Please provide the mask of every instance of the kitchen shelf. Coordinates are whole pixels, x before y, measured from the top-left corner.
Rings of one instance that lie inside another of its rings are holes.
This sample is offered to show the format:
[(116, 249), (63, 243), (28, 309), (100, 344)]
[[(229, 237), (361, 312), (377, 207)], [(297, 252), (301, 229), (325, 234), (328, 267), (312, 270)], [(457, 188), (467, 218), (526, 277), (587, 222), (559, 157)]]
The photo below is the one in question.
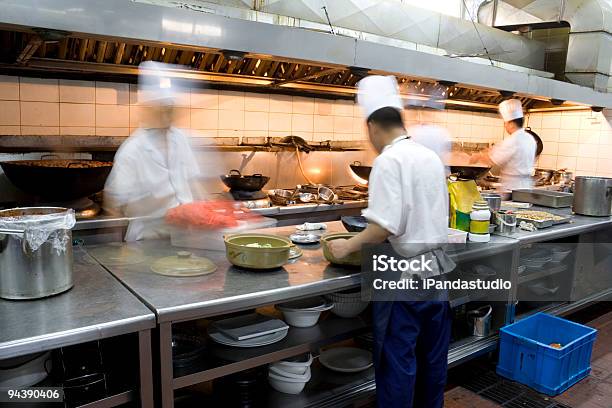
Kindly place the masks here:
[(359, 317), (347, 319), (334, 316), (330, 314), (325, 318), (320, 320), (318, 324), (309, 328), (301, 328), (291, 327), (287, 336), (282, 341), (266, 346), (250, 348), (241, 348), (218, 345), (209, 340), (209, 356), (230, 362), (223, 365), (208, 367), (204, 364), (176, 370), (172, 385), (175, 390), (262, 365), (301, 354), (315, 349), (320, 346), (347, 339), (366, 331), (369, 327), (365, 320)]
[(287, 394), (276, 391), (271, 388), (267, 401), (267, 406), (271, 408), (278, 408), (291, 406), (295, 408), (320, 407), (333, 407), (349, 405), (351, 401), (361, 400), (368, 397), (372, 398), (375, 394), (374, 369), (373, 367), (358, 373), (338, 373), (317, 365), (312, 365), (312, 378), (307, 384), (305, 388), (300, 394), (294, 395)]
[(91, 402), (78, 406), (78, 408), (109, 408), (119, 406), (132, 401), (136, 401), (136, 394), (134, 390), (129, 390), (95, 401)]
[(518, 279), (518, 283), (521, 284), (552, 275), (560, 273), (566, 271), (568, 268), (568, 266), (564, 264), (559, 264), (552, 267), (547, 268), (545, 267), (541, 270), (537, 272), (531, 273), (521, 274)]

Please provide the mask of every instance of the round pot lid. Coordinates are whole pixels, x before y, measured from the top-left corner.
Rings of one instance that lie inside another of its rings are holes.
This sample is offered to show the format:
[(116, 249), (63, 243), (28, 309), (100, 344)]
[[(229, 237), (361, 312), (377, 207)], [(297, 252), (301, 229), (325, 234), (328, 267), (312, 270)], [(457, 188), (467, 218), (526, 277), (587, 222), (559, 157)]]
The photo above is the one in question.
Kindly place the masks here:
[(151, 270), (156, 273), (161, 275), (177, 277), (188, 277), (204, 275), (212, 273), (217, 269), (216, 265), (213, 262), (206, 258), (194, 256), (191, 252), (181, 251), (175, 255), (157, 259), (151, 266)]

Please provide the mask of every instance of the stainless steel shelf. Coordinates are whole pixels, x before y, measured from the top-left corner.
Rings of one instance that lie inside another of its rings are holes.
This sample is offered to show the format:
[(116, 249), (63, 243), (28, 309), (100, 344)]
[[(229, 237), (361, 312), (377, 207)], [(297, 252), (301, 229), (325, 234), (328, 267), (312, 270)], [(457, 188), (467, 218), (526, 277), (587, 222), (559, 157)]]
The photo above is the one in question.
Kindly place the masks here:
[(119, 406), (127, 403), (136, 400), (136, 392), (132, 390), (123, 392), (107, 397), (97, 401), (95, 401), (78, 406), (78, 408), (109, 408)]
[(547, 267), (549, 268), (543, 267), (541, 271), (531, 273), (523, 274), (519, 275), (518, 283), (521, 284), (535, 280), (545, 277), (563, 272), (567, 270), (568, 266), (564, 264), (558, 264), (551, 267)]
[(374, 396), (376, 388), (374, 378), (374, 369), (373, 367), (362, 372), (352, 374), (335, 372), (318, 365), (312, 365), (312, 378), (301, 393), (296, 395), (290, 395), (271, 390), (267, 402), (269, 408), (282, 408), (287, 407), (298, 408), (319, 407), (317, 408), (330, 407), (336, 407), (350, 404), (351, 402)]
[(369, 326), (362, 318), (343, 319), (330, 314), (316, 325), (309, 328), (301, 328), (291, 327), (286, 338), (279, 342), (268, 346), (249, 348), (239, 348), (219, 345), (209, 342), (211, 357), (230, 362), (226, 364), (208, 368), (195, 366), (188, 371), (183, 369), (182, 372), (175, 371), (175, 375), (180, 374), (173, 381), (173, 388), (178, 389), (238, 372), (272, 362), (301, 354), (310, 351), (315, 351), (318, 347), (335, 342), (350, 338), (367, 330)]

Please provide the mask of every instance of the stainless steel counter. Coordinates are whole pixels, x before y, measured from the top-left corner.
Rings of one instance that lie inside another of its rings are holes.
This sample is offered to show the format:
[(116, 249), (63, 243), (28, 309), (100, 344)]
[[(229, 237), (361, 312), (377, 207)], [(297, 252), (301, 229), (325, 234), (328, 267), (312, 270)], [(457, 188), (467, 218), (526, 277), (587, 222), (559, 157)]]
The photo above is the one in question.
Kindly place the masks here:
[(0, 299), (0, 359), (8, 358), (137, 331), (155, 328), (155, 315), (123, 286), (81, 249), (75, 248), (74, 263), (74, 287), (66, 292), (49, 298), (26, 301), (12, 301)]
[(612, 217), (594, 217), (579, 215), (573, 215), (569, 208), (559, 209), (548, 208), (546, 207), (533, 206), (530, 210), (544, 211), (565, 216), (572, 215), (571, 223), (562, 224), (546, 228), (531, 232), (517, 229), (517, 231), (511, 234), (505, 234), (504, 237), (518, 240), (522, 244), (547, 241), (584, 233), (607, 227), (612, 225)]
[[(143, 262), (126, 265), (105, 265), (105, 267), (128, 287), (152, 309), (156, 311), (159, 322), (185, 320), (216, 315), (273, 303), (292, 298), (310, 296), (357, 286), (361, 281), (359, 269), (344, 268), (331, 265), (324, 259), (320, 245), (302, 246), (303, 256), (276, 270), (256, 272), (235, 268), (228, 262), (224, 251), (214, 251), (192, 250), (195, 255), (207, 257), (217, 265), (217, 271), (210, 275), (190, 278), (175, 278), (157, 275), (150, 271), (150, 263), (158, 258), (175, 254), (180, 249), (171, 246), (167, 240), (124, 243), (121, 247), (114, 246), (116, 251), (127, 248), (143, 256)], [(481, 256), (494, 250), (508, 250), (517, 244), (515, 240), (495, 236), (491, 245), (468, 246), (465, 251), (452, 256)], [(296, 230), (294, 226), (267, 229), (266, 232), (287, 236)], [(339, 221), (328, 223), (328, 232), (344, 231), (342, 224)], [(105, 260), (97, 258), (104, 266)]]
[[(327, 211), (332, 211), (358, 209), (367, 207), (367, 201), (345, 201), (341, 204), (299, 204), (287, 206), (274, 206), (263, 208), (252, 209), (252, 211), (265, 216), (286, 215), (294, 214), (317, 213)], [(91, 219), (87, 219), (77, 220), (74, 230), (78, 231), (107, 228), (127, 227), (131, 218), (118, 216), (102, 215)]]

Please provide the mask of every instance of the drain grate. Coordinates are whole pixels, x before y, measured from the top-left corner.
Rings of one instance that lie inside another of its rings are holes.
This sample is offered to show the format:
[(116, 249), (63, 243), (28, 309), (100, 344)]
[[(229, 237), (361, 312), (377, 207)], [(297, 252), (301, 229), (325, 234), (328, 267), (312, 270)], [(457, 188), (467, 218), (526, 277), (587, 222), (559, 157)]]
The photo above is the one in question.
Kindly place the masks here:
[(521, 384), (507, 380), (499, 376), (491, 370), (475, 368), (471, 373), (469, 380), (461, 384), (461, 386), (479, 395), (500, 405), (505, 408), (573, 408), (564, 404), (558, 402), (544, 395), (540, 394)]

